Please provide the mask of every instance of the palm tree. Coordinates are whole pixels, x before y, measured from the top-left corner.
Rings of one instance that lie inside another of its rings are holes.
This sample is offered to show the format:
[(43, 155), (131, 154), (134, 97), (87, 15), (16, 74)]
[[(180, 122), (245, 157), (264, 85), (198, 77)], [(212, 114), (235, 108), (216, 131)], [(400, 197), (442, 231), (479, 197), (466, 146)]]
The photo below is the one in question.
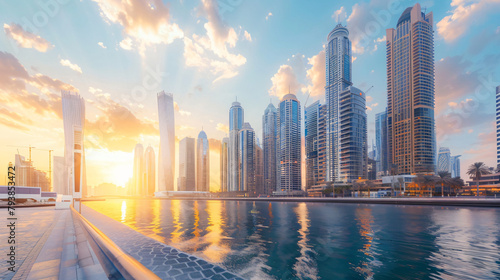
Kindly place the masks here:
[(440, 171), (439, 173), (438, 171), (438, 175), (436, 179), (436, 183), (441, 185), (441, 189), (442, 197), (444, 197), (444, 185), (450, 185), (452, 182), (451, 174), (449, 172), (445, 171)]
[(414, 182), (418, 185), (421, 195), (423, 195), (424, 190), (429, 188), (430, 189), (434, 188), (436, 180), (436, 177), (433, 175), (425, 175), (419, 174), (415, 177)]
[(450, 186), (454, 189), (454, 190), (456, 194), (457, 189), (460, 189), (465, 185), (463, 180), (459, 177), (454, 177), (456, 178), (452, 178), (452, 182)]
[(470, 165), (468, 170), (467, 173), (469, 176), (477, 181), (477, 189), (476, 196), (479, 196), (479, 182), (481, 179), (482, 175), (490, 174), (489, 168), (482, 162), (475, 162), (474, 164)]
[(370, 199), (371, 195), (370, 194), (371, 188), (375, 186), (374, 182), (369, 180), (365, 182), (365, 187), (367, 188), (368, 192), (368, 196)]
[(362, 187), (363, 186), (363, 182), (362, 182), (358, 180), (353, 183), (353, 187), (356, 191), (356, 188), (358, 192), (358, 196), (360, 196), (360, 190)]

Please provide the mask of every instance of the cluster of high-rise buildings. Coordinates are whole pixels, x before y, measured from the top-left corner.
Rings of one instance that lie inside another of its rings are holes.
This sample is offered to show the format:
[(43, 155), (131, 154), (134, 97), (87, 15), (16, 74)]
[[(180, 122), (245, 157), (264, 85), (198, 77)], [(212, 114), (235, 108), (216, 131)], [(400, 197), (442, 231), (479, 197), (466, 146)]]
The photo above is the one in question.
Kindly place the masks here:
[[(317, 101), (304, 108), (304, 135), (302, 135), (302, 115), (301, 104), (293, 93), (284, 94), (276, 108), (271, 102), (264, 111), (262, 118), (262, 133), (260, 141), (251, 125), (244, 118), (244, 109), (238, 101), (233, 102), (229, 110), (229, 133), (220, 143), (220, 191), (241, 195), (292, 195), (300, 193), (304, 186), (308, 188), (328, 183), (349, 184), (361, 179), (373, 179), (391, 175), (431, 174), (440, 171), (449, 171), (454, 178), (460, 176), (460, 156), (451, 156), (448, 148), (441, 147), (437, 158), (434, 111), (434, 49), (432, 12), (423, 13), (418, 3), (402, 12), (395, 28), (386, 29), (387, 108), (376, 115), (374, 148), (368, 155), (366, 100), (365, 92), (353, 86), (351, 46), (348, 28), (339, 24), (328, 34), (325, 49), (326, 78), (324, 103)], [(158, 186), (155, 185), (155, 153), (151, 146), (144, 153), (142, 144), (137, 145), (134, 152), (134, 176), (130, 195), (160, 195), (164, 192), (174, 190), (175, 165), (175, 136), (173, 95), (162, 92), (157, 95), (160, 138), (158, 161)], [(82, 143), (85, 107), (82, 99), (76, 94), (63, 92), (63, 113), (65, 136), (65, 155), (63, 160), (58, 159), (64, 166), (61, 178), (54, 180), (64, 182), (63, 192), (85, 185), (85, 157)], [(210, 168), (209, 141), (203, 129), (196, 138), (185, 137), (179, 141), (179, 175), (177, 179), (177, 191), (210, 192)], [(302, 180), (302, 136), (304, 136), (305, 164), (305, 180)], [(500, 93), (500, 86), (497, 90), (497, 101)]]

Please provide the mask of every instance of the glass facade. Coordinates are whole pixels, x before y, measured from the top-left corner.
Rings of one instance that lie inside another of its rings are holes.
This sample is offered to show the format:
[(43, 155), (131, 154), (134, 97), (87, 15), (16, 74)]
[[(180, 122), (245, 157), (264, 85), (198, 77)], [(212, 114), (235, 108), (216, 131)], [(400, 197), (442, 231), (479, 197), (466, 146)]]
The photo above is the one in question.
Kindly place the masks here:
[(231, 107), (229, 111), (229, 121), (230, 125), (228, 151), (228, 191), (238, 191), (240, 182), (239, 178), (239, 157), (238, 153), (239, 145), (239, 130), (242, 128), (244, 119), (244, 112), (239, 102), (233, 102)]
[(387, 110), (388, 120), (388, 133), (389, 137), (388, 146), (389, 167), (394, 174), (434, 173), (435, 169), (435, 153), (436, 149), (435, 138), (434, 103), (434, 62), (433, 23), (432, 12), (427, 14), (421, 13), (420, 4), (406, 9), (401, 16), (395, 29), (387, 29), (386, 41), (388, 106)]
[(255, 185), (255, 133), (253, 129), (249, 123), (244, 123), (243, 127), (239, 132), (239, 148), (238, 150), (240, 162), (239, 165), (240, 181), (238, 191), (244, 192), (248, 192), (253, 194), (256, 192)]
[(175, 160), (175, 132), (174, 109), (173, 95), (170, 93), (166, 93), (163, 91), (157, 94), (158, 104), (159, 130), (160, 134), (160, 140), (158, 170), (158, 191), (174, 191)]
[(278, 176), (277, 155), (278, 150), (277, 149), (277, 111), (273, 104), (269, 104), (269, 105), (266, 109), (262, 118), (262, 123), (263, 133), (262, 137), (263, 143), (263, 166), (264, 193), (269, 195), (273, 193), (272, 192), (277, 190), (277, 180)]
[(376, 140), (375, 138), (376, 146), (376, 152), (377, 150), (375, 161), (376, 159), (376, 168), (378, 175), (376, 176), (381, 176), (388, 175), (389, 168), (388, 165), (388, 146), (387, 139), (388, 141), (387, 126), (387, 108), (383, 112), (376, 114), (376, 122), (375, 120), (376, 128)]
[(278, 140), (279, 146), (278, 150), (279, 172), (279, 182), (278, 191), (284, 192), (301, 190), (301, 117), (300, 104), (295, 95), (293, 94), (287, 94), (282, 99), (279, 105), (278, 114)]
[(206, 192), (210, 191), (210, 172), (209, 149), (209, 142), (206, 134), (203, 130), (199, 133), (197, 141), (196, 158), (196, 191)]
[(326, 174), (326, 105), (321, 105), (318, 100), (305, 109), (305, 144), (306, 166), (306, 188), (319, 184), (324, 183)]

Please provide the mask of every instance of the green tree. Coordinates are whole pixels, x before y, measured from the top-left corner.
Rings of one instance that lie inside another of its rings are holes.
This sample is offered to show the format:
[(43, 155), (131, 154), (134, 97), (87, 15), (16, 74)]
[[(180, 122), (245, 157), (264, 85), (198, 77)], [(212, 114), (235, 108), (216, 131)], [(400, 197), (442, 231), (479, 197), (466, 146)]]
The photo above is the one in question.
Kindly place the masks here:
[(432, 175), (427, 175), (419, 174), (414, 178), (414, 182), (418, 185), (419, 189), (421, 195), (423, 195), (424, 191), (428, 189), (433, 189), (435, 185), (436, 181), (436, 176)]
[(332, 193), (333, 193), (333, 184), (331, 182), (327, 182), (326, 185), (325, 189), (322, 190), (322, 192), (323, 196), (327, 196)]
[(479, 196), (479, 183), (481, 179), (482, 175), (490, 174), (489, 168), (482, 162), (475, 162), (469, 166), (467, 173), (471, 178), (477, 182), (477, 189), (476, 196)]
[(358, 193), (358, 197), (360, 197), (360, 191), (362, 188), (364, 184), (362, 181), (358, 180), (356, 180), (353, 184), (353, 188), (355, 191), (356, 189)]
[(453, 188), (455, 193), (465, 185), (463, 180), (459, 177), (454, 177), (456, 178), (452, 178), (452, 182), (450, 186)]
[(438, 175), (436, 179), (436, 183), (441, 185), (441, 192), (443, 198), (444, 196), (444, 186), (450, 186), (450, 185), (452, 182), (451, 174), (449, 172), (445, 171), (442, 171), (438, 172)]

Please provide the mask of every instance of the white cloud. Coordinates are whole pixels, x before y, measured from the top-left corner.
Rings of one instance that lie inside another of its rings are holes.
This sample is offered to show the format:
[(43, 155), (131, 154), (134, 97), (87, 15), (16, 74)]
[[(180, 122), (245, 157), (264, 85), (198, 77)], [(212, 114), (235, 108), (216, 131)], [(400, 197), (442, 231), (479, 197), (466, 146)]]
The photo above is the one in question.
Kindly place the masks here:
[(104, 49), (108, 48), (102, 43), (104, 42), (98, 42), (98, 45)]
[(272, 16), (273, 16), (272, 12), (269, 12), (266, 17), (266, 19), (265, 17), (266, 21)]
[(471, 25), (484, 19), (488, 13), (493, 13), (496, 11), (495, 17), (498, 17), (498, 14), (500, 6), (500, 1), (496, 0), (453, 0), (450, 5), (453, 9), (450, 15), (445, 16), (442, 20), (437, 23), (437, 33), (449, 42), (453, 41), (463, 35)]
[(275, 96), (281, 99), (282, 97), (290, 92), (296, 94), (303, 86), (299, 82), (293, 68), (289, 65), (281, 65), (278, 71), (271, 79), (272, 83), (272, 87), (268, 91), (270, 95)]
[(182, 116), (190, 116), (191, 114), (191, 112), (182, 110), (179, 110), (179, 112), (181, 115)]
[(225, 133), (228, 133), (229, 131), (229, 126), (222, 123), (218, 123), (216, 127), (216, 129)]
[(169, 10), (165, 4), (160, 0), (151, 0), (147, 1), (139, 0), (129, 0), (125, 1), (117, 0), (92, 0), (97, 3), (101, 11), (101, 16), (106, 22), (120, 24), (124, 28), (123, 32), (125, 37), (120, 44), (123, 49), (131, 48), (133, 44), (138, 50), (140, 54), (144, 56), (147, 47), (159, 44), (170, 44), (176, 39), (183, 38), (184, 34), (180, 27), (175, 23), (171, 22)]
[(244, 34), (245, 39), (251, 42), (252, 40), (251, 34), (249, 33), (248, 33), (245, 29)]
[(202, 4), (200, 8), (201, 13), (208, 21), (203, 25), (207, 34), (200, 36), (194, 33), (191, 38), (184, 37), (184, 56), (187, 67), (197, 67), (203, 70), (208, 70), (217, 77), (213, 82), (233, 77), (238, 74), (237, 68), (246, 63), (246, 58), (240, 54), (234, 54), (228, 50), (235, 47), (238, 40), (238, 35), (234, 28), (227, 26), (220, 16), (216, 1), (212, 0), (202, 0)]
[(308, 64), (312, 66), (306, 72), (306, 76), (310, 84), (306, 87), (311, 96), (318, 96), (324, 94), (324, 88), (326, 83), (325, 72), (325, 51), (323, 50), (316, 55), (308, 59)]
[(4, 30), (7, 36), (11, 38), (17, 42), (20, 47), (27, 48), (31, 48), (35, 49), (40, 52), (45, 52), (49, 49), (53, 47), (46, 39), (24, 30), (21, 26), (13, 23), (11, 25), (4, 23)]
[(71, 63), (69, 60), (67, 60), (61, 59), (60, 62), (61, 65), (66, 66), (75, 71), (80, 73), (81, 75), (82, 73), (82, 69), (76, 64)]
[(333, 13), (332, 17), (335, 21), (340, 23), (340, 22), (344, 21), (347, 17), (347, 14), (345, 8), (342, 6), (341, 8)]
[(132, 50), (132, 39), (130, 38), (126, 38), (119, 43), (120, 47), (126, 50)]

